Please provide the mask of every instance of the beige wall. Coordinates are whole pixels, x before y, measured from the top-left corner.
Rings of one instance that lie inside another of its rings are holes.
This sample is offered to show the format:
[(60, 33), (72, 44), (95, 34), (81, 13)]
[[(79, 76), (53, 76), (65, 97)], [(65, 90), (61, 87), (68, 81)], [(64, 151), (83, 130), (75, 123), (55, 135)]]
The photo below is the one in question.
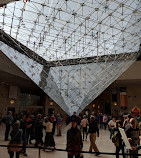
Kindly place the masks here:
[(20, 91), (18, 89), (18, 94), (17, 98), (14, 103), (15, 104), (10, 104), (9, 91), (9, 86), (8, 86), (5, 84), (0, 83), (0, 114), (1, 112), (2, 116), (5, 116), (7, 112), (9, 106), (10, 107), (15, 107), (15, 111), (18, 112), (19, 106), (18, 108), (19, 104), (19, 95)]
[(141, 61), (136, 61), (133, 65), (128, 68), (117, 80), (124, 80), (137, 79), (141, 79)]
[(130, 85), (132, 86), (128, 86), (127, 89), (127, 97), (128, 111), (131, 111), (132, 108), (136, 106), (140, 108), (141, 110), (141, 85)]

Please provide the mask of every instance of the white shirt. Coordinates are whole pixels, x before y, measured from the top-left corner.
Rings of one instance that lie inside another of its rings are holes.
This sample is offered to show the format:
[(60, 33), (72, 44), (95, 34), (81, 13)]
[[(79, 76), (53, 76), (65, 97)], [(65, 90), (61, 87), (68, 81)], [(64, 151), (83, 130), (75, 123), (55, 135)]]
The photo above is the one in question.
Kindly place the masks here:
[(46, 128), (46, 132), (52, 132), (53, 125), (54, 124), (50, 122), (44, 123), (46, 122), (43, 122), (43, 126), (47, 127)]
[(112, 120), (110, 120), (108, 124), (110, 127), (116, 128), (116, 122), (115, 122)]
[(82, 121), (81, 119), (81, 123), (82, 127), (86, 127), (88, 125), (88, 121), (85, 117)]

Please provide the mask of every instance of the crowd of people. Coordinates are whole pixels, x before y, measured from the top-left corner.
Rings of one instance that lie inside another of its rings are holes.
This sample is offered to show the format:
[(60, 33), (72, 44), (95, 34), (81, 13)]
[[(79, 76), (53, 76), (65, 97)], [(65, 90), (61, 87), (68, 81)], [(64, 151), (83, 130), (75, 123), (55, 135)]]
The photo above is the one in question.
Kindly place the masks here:
[[(94, 111), (91, 115), (82, 114), (84, 115), (76, 115), (75, 111), (72, 116), (66, 119), (66, 126), (71, 122), (71, 128), (67, 132), (67, 143), (66, 150), (68, 150), (68, 158), (74, 158), (72, 157), (79, 158), (83, 156), (77, 151), (82, 151), (83, 145), (83, 141), (87, 141), (88, 135), (90, 141), (89, 152), (95, 151), (95, 155), (98, 156), (100, 152), (96, 144), (96, 137), (99, 137), (99, 128), (103, 128), (103, 130), (109, 130), (110, 134), (110, 138), (113, 142), (116, 148), (116, 158), (119, 158), (119, 153), (121, 149), (123, 154), (123, 158), (125, 158), (125, 146), (118, 128), (119, 127), (123, 128), (125, 131), (132, 148), (131, 153), (137, 154), (140, 147), (140, 143), (139, 145), (140, 139), (139, 140), (140, 132), (140, 128), (139, 130), (140, 122), (140, 117), (134, 117), (130, 115), (122, 116), (118, 118), (113, 117), (101, 114), (95, 115)], [(11, 136), (10, 142), (13, 146), (13, 144), (21, 145), (21, 150), (17, 150), (12, 150), (12, 148), (8, 148), (8, 153), (9, 151), (10, 158), (13, 158), (14, 151), (16, 151), (16, 158), (19, 158), (20, 154), (27, 156), (26, 147), (28, 144), (32, 144), (32, 139), (36, 140), (34, 146), (37, 147), (40, 145), (44, 147), (52, 147), (52, 149), (55, 149), (55, 141), (54, 139), (55, 129), (57, 129), (57, 136), (62, 136), (62, 125), (63, 119), (60, 113), (56, 115), (53, 113), (47, 116), (39, 114), (27, 113), (20, 113), (14, 116), (10, 110), (7, 115), (2, 121), (6, 124), (5, 137), (5, 141), (8, 141), (9, 135)], [(43, 141), (43, 129), (45, 129), (45, 138)], [(13, 125), (12, 132), (9, 131)], [(137, 158), (134, 154), (133, 158)]]
[[(14, 145), (17, 144), (22, 144), (22, 150), (17, 152), (16, 153), (16, 158), (19, 158), (19, 155), (22, 154), (25, 156), (27, 156), (26, 150), (26, 146), (30, 144), (32, 144), (32, 140), (35, 140), (35, 142), (34, 146), (37, 147), (40, 145), (46, 147), (53, 147), (51, 148), (55, 149), (55, 144), (54, 137), (56, 126), (57, 128), (57, 136), (61, 136), (62, 120), (63, 120), (60, 114), (55, 115), (53, 112), (52, 114), (47, 116), (39, 114), (26, 113), (20, 113), (13, 116), (11, 111), (10, 110), (5, 118), (3, 118), (3, 122), (6, 124), (5, 135), (5, 141), (9, 141), (9, 136), (11, 136), (10, 143), (12, 142), (12, 146), (14, 141)], [(15, 151), (11, 151), (11, 146), (9, 151), (10, 158), (13, 158), (13, 152)], [(45, 129), (46, 136), (45, 134), (45, 140), (43, 140), (43, 129)], [(12, 127), (13, 125), (13, 129)], [(11, 130), (12, 128), (12, 132)]]

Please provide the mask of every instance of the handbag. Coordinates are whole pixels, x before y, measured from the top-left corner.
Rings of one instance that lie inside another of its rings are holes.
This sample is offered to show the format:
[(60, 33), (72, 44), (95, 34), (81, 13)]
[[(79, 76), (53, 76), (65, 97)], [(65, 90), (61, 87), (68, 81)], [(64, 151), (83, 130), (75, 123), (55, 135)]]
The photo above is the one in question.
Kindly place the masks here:
[(22, 150), (22, 144), (18, 144), (12, 143), (11, 142), (18, 134), (20, 131), (18, 131), (14, 136), (10, 142), (9, 140), (8, 146), (8, 150), (10, 151), (12, 151), (15, 152), (13, 151), (18, 152)]
[(18, 152), (22, 150), (22, 144), (10, 144), (8, 148), (8, 150), (12, 151), (15, 152), (13, 151)]

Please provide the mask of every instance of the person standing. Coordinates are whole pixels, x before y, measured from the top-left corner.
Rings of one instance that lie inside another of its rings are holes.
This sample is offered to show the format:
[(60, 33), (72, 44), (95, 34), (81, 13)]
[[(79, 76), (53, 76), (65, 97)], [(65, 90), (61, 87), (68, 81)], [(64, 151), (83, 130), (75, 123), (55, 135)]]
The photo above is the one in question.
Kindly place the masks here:
[(28, 143), (31, 144), (31, 139), (32, 125), (32, 120), (28, 114), (26, 118), (25, 117), (26, 129), (26, 143), (28, 146)]
[(23, 115), (20, 117), (22, 117), (20, 121), (20, 130), (21, 128), (23, 132), (22, 137), (23, 141), (23, 145), (21, 153), (25, 156), (27, 156), (26, 149), (26, 142), (27, 144), (26, 140), (27, 142), (26, 135), (26, 127), (25, 116), (26, 118), (25, 114), (21, 114)]
[[(13, 158), (14, 156), (14, 150), (16, 153), (16, 158), (19, 158), (20, 153), (22, 149), (22, 145), (23, 141), (22, 137), (23, 133), (22, 129), (19, 129), (20, 125), (20, 122), (15, 122), (13, 126), (13, 129), (10, 134), (11, 138), (10, 143), (11, 146), (20, 146), (16, 148), (17, 147), (8, 147), (8, 152), (10, 156), (10, 158)], [(21, 149), (20, 147), (21, 145)]]
[(83, 129), (83, 140), (84, 142), (85, 133), (86, 135), (86, 141), (87, 139), (87, 132), (88, 120), (86, 119), (86, 115), (83, 115), (83, 119), (81, 121), (81, 125)]
[(129, 113), (123, 123), (123, 127), (126, 129), (126, 128), (130, 127), (130, 120), (132, 117)]
[(99, 116), (100, 124), (100, 128), (103, 128), (103, 114), (101, 112)]
[(56, 121), (56, 117), (53, 110), (53, 113), (50, 118), (52, 123), (53, 123), (53, 127), (52, 132), (53, 136), (55, 133)]
[(61, 136), (62, 123), (62, 118), (59, 113), (58, 115), (57, 113), (57, 136)]
[(42, 116), (43, 115), (39, 114), (38, 113), (37, 118), (35, 121), (35, 145), (33, 146), (37, 147), (39, 144), (43, 145), (43, 139), (42, 141), (43, 133), (43, 125)]
[(118, 127), (123, 128), (123, 121), (119, 120), (117, 123), (117, 127), (116, 131), (117, 129), (116, 138), (116, 144), (115, 142), (116, 150), (116, 158), (119, 158), (119, 153), (121, 149), (123, 156), (123, 158), (125, 158), (124, 151), (124, 146), (123, 142), (122, 137), (118, 128)]
[(72, 151), (68, 151), (68, 158), (73, 158), (75, 155), (75, 158), (80, 158), (80, 153), (77, 151), (81, 151), (83, 147), (82, 136), (80, 131), (77, 127), (77, 120), (78, 122), (77, 116), (72, 116), (74, 117), (71, 117), (72, 126), (67, 132), (67, 145), (66, 150), (73, 150), (73, 153)]
[(52, 132), (53, 127), (53, 123), (51, 122), (50, 118), (45, 118), (43, 122), (43, 126), (46, 127), (46, 134), (44, 143), (44, 147), (53, 147), (55, 150), (55, 143), (54, 138)]
[[(139, 139), (140, 133), (139, 128), (137, 128), (137, 122), (135, 118), (131, 118), (130, 121), (130, 126), (128, 126), (125, 130), (125, 132), (130, 143), (132, 150), (130, 150), (130, 153), (134, 154), (138, 154), (138, 148), (140, 144), (140, 137)], [(139, 156), (133, 155), (131, 155), (130, 158), (136, 158)]]
[(90, 145), (89, 152), (93, 152), (92, 151), (93, 148), (96, 153), (96, 155), (97, 157), (100, 153), (95, 142), (96, 142), (96, 134), (97, 132), (97, 137), (99, 137), (99, 129), (96, 122), (95, 121), (94, 117), (91, 117), (90, 120), (88, 134), (89, 132), (90, 141)]
[(9, 110), (8, 114), (5, 119), (6, 126), (5, 137), (5, 141), (8, 141), (9, 134), (11, 126), (13, 122), (13, 118), (11, 110), (10, 112)]

